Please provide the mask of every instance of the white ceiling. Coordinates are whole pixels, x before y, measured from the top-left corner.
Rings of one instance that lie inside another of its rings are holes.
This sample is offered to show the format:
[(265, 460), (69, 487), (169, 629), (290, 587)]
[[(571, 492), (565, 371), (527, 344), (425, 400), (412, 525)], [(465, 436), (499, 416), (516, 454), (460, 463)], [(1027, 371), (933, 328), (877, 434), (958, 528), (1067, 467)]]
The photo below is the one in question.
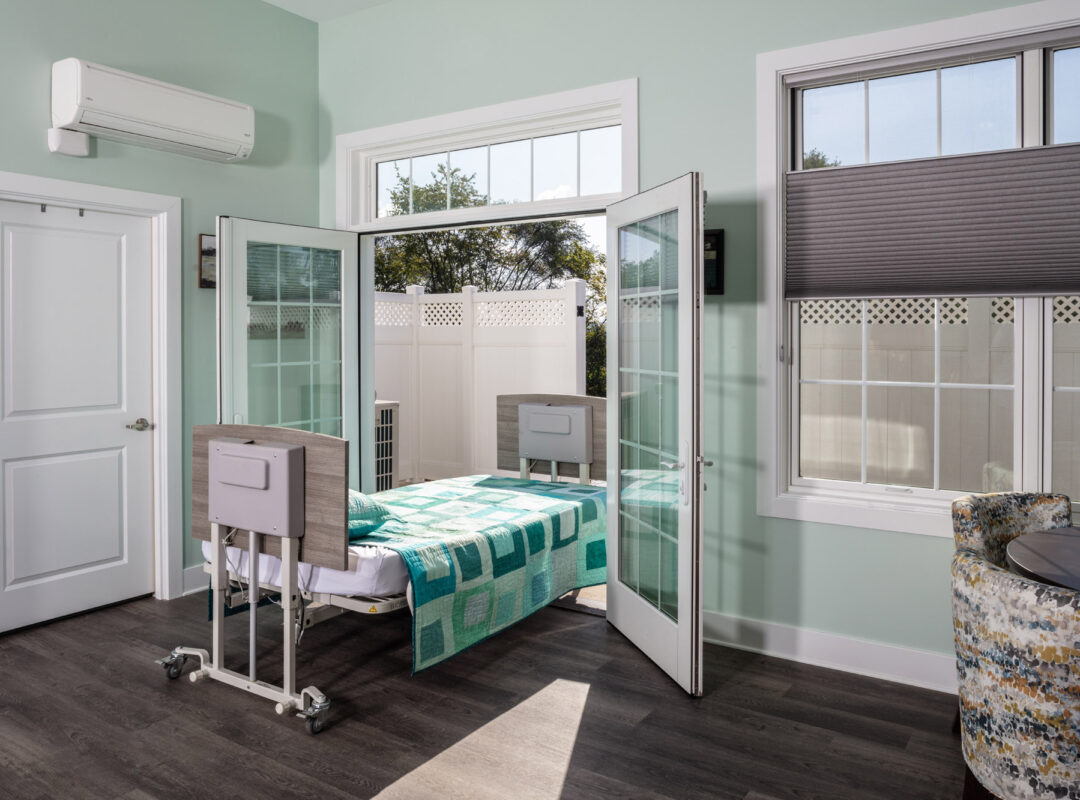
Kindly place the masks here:
[(391, 0), (263, 0), (297, 15), (318, 22), (323, 22), (384, 3)]

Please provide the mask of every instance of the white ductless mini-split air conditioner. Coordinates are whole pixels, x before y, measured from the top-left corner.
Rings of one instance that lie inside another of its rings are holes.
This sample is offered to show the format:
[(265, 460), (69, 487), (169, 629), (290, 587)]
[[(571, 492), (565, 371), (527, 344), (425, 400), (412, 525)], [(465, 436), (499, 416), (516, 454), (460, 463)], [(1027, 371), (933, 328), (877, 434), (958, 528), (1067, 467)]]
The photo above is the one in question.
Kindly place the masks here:
[(217, 161), (233, 161), (247, 159), (254, 145), (254, 110), (251, 106), (75, 58), (66, 58), (52, 65), (52, 127), (79, 131), (104, 138)]

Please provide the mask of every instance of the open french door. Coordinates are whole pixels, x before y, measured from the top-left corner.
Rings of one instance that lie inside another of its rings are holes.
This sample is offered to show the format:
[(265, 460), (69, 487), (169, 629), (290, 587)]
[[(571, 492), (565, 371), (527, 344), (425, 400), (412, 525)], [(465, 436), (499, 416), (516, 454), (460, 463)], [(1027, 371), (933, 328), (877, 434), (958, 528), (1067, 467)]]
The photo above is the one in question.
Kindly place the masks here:
[(610, 622), (693, 696), (702, 694), (701, 521), (701, 384), (700, 325), (703, 252), (703, 196), (700, 173), (692, 173), (607, 207), (608, 246), (608, 434), (608, 559), (607, 614)]
[(361, 370), (361, 346), (372, 348), (372, 310), (359, 302), (361, 284), (374, 285), (370, 267), (362, 269), (360, 256), (361, 238), (357, 232), (331, 230), (226, 217), (218, 217), (218, 290), (219, 418), (220, 422), (291, 427), (347, 438), (351, 443), (349, 475), (352, 488), (374, 491), (374, 459), (359, 454), (372, 452), (374, 425), (373, 370)]

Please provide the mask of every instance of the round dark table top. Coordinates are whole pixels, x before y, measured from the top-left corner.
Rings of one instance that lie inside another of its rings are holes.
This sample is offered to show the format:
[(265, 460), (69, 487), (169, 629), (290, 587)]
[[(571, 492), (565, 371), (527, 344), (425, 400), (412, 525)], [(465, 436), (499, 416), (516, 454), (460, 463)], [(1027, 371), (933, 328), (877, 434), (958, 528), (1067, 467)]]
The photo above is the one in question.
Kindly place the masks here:
[(1006, 556), (1010, 565), (1020, 574), (1038, 581), (1080, 591), (1080, 527), (1063, 527), (1055, 529), (1033, 532), (1019, 536), (1007, 544)]

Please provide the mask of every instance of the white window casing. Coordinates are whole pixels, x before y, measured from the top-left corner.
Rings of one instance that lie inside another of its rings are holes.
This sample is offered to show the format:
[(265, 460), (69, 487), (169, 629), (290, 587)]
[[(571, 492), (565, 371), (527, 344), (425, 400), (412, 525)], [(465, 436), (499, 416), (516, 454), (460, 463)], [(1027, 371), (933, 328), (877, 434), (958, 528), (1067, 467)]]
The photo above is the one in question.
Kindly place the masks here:
[[(596, 211), (638, 191), (637, 78), (509, 102), (338, 135), (336, 141), (336, 174), (337, 178), (336, 223), (338, 228), (359, 229), (366, 233), (428, 227), (507, 221), (530, 217), (566, 215)], [(376, 167), (379, 162), (613, 125), (621, 125), (621, 192), (615, 193), (462, 208), (378, 218), (376, 204)]]
[[(757, 142), (759, 297), (757, 366), (760, 379), (758, 414), (758, 458), (762, 465), (758, 483), (758, 513), (764, 516), (948, 537), (952, 535), (949, 502), (958, 493), (829, 481), (794, 480), (799, 469), (792, 462), (797, 432), (792, 394), (799, 376), (792, 371), (791, 322), (783, 296), (782, 275), (784, 201), (782, 189), (786, 163), (790, 163), (794, 130), (789, 116), (791, 87), (864, 76), (868, 68), (900, 71), (965, 56), (1023, 52), (1022, 92), (1023, 146), (1042, 145), (1043, 122), (1041, 48), (1055, 44), (1062, 36), (1059, 30), (1080, 25), (1080, 9), (1073, 0), (1047, 1), (893, 30), (761, 54), (757, 58)], [(1015, 434), (1014, 465), (1017, 488), (1036, 490), (1048, 480), (1049, 455), (1040, 447), (1047, 413), (1040, 395), (1046, 371), (1039, 355), (1044, 332), (1041, 298), (1017, 299), (1015, 366)]]

